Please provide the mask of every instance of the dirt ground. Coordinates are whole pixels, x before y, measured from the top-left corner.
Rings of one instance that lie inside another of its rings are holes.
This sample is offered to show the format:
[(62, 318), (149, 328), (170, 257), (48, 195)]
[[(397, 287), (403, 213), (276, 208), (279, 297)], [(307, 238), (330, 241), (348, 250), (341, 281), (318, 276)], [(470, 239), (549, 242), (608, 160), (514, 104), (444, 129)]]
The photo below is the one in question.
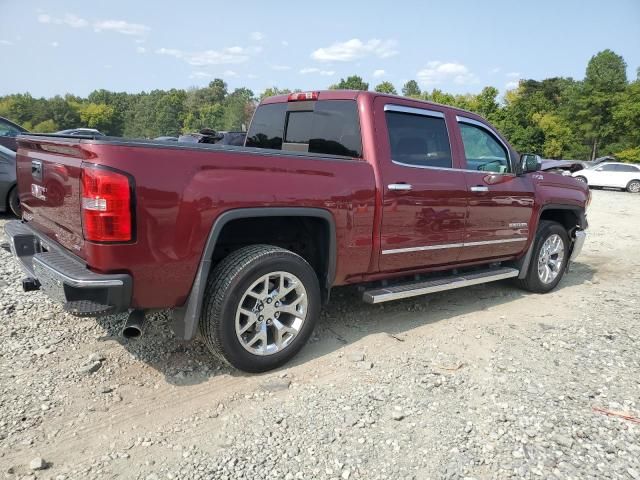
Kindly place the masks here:
[[(637, 341), (640, 306), (640, 195), (610, 191), (594, 191), (588, 214), (590, 229), (583, 253), (556, 290), (544, 296), (528, 294), (506, 281), (380, 305), (364, 305), (356, 288), (336, 289), (310, 343), (289, 366), (263, 375), (246, 375), (215, 363), (200, 342), (185, 344), (172, 339), (167, 314), (159, 313), (148, 319), (145, 335), (138, 341), (123, 341), (119, 336), (123, 316), (98, 320), (72, 318), (42, 294), (21, 292), (19, 270), (6, 251), (0, 253), (0, 472), (6, 478), (248, 478), (359, 478), (640, 478), (640, 352)], [(10, 218), (0, 216), (0, 226)]]

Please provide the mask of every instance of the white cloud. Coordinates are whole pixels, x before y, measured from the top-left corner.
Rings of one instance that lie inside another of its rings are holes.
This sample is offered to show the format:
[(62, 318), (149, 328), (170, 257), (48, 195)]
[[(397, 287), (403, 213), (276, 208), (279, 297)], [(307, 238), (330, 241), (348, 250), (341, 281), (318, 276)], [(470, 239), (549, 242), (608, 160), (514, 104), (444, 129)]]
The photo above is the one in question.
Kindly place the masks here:
[(73, 14), (66, 14), (60, 18), (51, 16), (47, 14), (42, 13), (37, 16), (38, 22), (46, 24), (55, 24), (60, 25), (64, 24), (73, 28), (82, 28), (87, 27), (89, 23), (84, 19)]
[(121, 20), (104, 20), (102, 21), (97, 21), (93, 23), (93, 27), (96, 32), (107, 31), (111, 31), (126, 35), (137, 36), (144, 36), (150, 29), (150, 27), (141, 24), (131, 23)]
[(122, 20), (114, 20), (110, 19), (102, 20), (98, 20), (91, 23), (89, 21), (74, 14), (66, 14), (62, 17), (55, 17), (45, 13), (39, 13), (37, 17), (38, 22), (46, 24), (65, 25), (74, 28), (84, 28), (92, 26), (95, 32), (109, 31), (127, 35), (140, 37), (145, 35), (150, 31), (150, 27), (142, 24), (132, 23)]
[(373, 77), (377, 78), (382, 77), (386, 74), (385, 70), (383, 69), (378, 69), (373, 72)]
[(236, 46), (220, 50), (210, 50), (189, 52), (177, 49), (163, 48), (156, 50), (157, 54), (172, 56), (183, 60), (189, 64), (195, 66), (230, 64), (237, 64), (246, 62), (252, 54), (259, 53), (261, 49), (257, 48), (246, 48)]
[(136, 52), (142, 54), (146, 53), (146, 48), (141, 46), (137, 46), (139, 47), (136, 47)]
[(265, 38), (263, 33), (256, 31), (257, 32), (253, 32), (250, 34), (250, 38), (255, 41), (260, 41), (264, 39)]
[(13, 45), (13, 42), (9, 41), (10, 40), (6, 40), (2, 39), (4, 40), (0, 40), (0, 45), (4, 45), (9, 46)]
[(459, 85), (466, 85), (475, 83), (478, 81), (476, 76), (463, 64), (452, 62), (431, 61), (427, 63), (427, 68), (422, 69), (417, 73), (417, 77), (424, 86), (434, 86), (449, 81)]
[(285, 65), (273, 65), (270, 67), (274, 70), (279, 71), (284, 71), (291, 70), (292, 67)]
[(519, 78), (521, 76), (520, 72), (509, 72), (505, 74), (505, 75), (510, 78)]
[(379, 58), (386, 58), (397, 54), (396, 45), (396, 40), (387, 40), (371, 39), (365, 42), (357, 38), (343, 42), (337, 42), (328, 47), (320, 48), (311, 53), (311, 57), (316, 60), (321, 61), (335, 61), (346, 62), (370, 56), (375, 56)]
[(505, 86), (507, 90), (509, 90), (517, 88), (519, 85), (519, 81), (508, 81)]
[(320, 75), (327, 76), (331, 76), (335, 74), (336, 72), (332, 70), (322, 70), (318, 68), (312, 67), (310, 68), (304, 68), (300, 70), (299, 71), (300, 74), (309, 74), (316, 73)]
[(57, 48), (59, 45), (60, 44), (56, 41), (54, 41), (50, 43), (51, 46), (55, 48)]

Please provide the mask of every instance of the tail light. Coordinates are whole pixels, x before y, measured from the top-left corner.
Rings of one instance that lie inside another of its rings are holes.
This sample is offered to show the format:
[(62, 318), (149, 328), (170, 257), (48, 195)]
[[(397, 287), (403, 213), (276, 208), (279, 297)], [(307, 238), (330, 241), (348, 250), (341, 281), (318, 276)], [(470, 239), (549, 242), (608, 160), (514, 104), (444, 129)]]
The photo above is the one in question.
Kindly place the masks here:
[(319, 97), (319, 92), (314, 91), (312, 92), (296, 92), (289, 94), (288, 99), (289, 102), (296, 101), (317, 101)]
[(133, 211), (132, 184), (128, 175), (114, 170), (83, 164), (81, 188), (82, 221), (84, 238), (88, 241), (99, 242), (127, 242), (133, 240)]

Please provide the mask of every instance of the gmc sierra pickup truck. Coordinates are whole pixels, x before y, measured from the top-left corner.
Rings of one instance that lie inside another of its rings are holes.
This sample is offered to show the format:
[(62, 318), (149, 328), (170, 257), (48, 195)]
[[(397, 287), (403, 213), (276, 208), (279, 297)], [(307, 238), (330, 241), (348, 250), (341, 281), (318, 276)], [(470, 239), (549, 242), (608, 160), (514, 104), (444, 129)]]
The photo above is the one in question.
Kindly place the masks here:
[(554, 288), (582, 247), (587, 226), (585, 211), (590, 199), (587, 186), (571, 177), (541, 172), (537, 155), (519, 155), (487, 121), (472, 113), (432, 103), (370, 92), (320, 91), (265, 98), (256, 110), (243, 147), (171, 143), (103, 137), (87, 138), (28, 134), (18, 137), (17, 176), (23, 219), (6, 224), (9, 247), (25, 271), (24, 290), (43, 290), (75, 315), (102, 315), (130, 312), (122, 333), (130, 337), (141, 333), (146, 311), (171, 308), (174, 333), (184, 341), (199, 333), (213, 354), (242, 370), (256, 372), (273, 369), (293, 357), (308, 339), (333, 286), (363, 284), (363, 301), (377, 303), (509, 278), (530, 291), (544, 293)]

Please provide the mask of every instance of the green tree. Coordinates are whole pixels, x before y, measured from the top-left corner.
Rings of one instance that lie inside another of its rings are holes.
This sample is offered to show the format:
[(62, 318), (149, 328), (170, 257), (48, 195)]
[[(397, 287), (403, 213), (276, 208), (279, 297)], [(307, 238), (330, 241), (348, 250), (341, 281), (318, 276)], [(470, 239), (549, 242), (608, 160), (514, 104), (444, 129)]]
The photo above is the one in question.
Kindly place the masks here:
[(607, 49), (597, 54), (591, 58), (588, 64), (581, 94), (578, 103), (577, 117), (580, 123), (584, 139), (591, 147), (591, 159), (595, 159), (600, 152), (608, 153), (606, 145), (615, 141), (618, 133), (614, 127), (613, 120), (613, 112), (617, 107), (621, 99), (621, 95), (627, 86), (626, 63), (622, 57)]
[(385, 81), (375, 86), (375, 91), (381, 93), (397, 95), (397, 92), (394, 86), (391, 82)]
[(284, 88), (286, 89), (281, 89), (275, 86), (267, 88), (261, 93), (260, 98), (260, 100), (273, 96), (292, 93), (291, 92), (291, 90)]
[(333, 90), (362, 90), (367, 91), (369, 87), (369, 84), (363, 81), (361, 77), (357, 75), (351, 75), (345, 79), (341, 78), (340, 82), (336, 84), (330, 86), (329, 88)]
[(59, 126), (56, 124), (54, 120), (51, 119), (40, 122), (32, 127), (31, 130), (36, 133), (53, 133), (59, 130)]
[(111, 134), (113, 124), (115, 115), (115, 108), (111, 106), (103, 104), (88, 103), (81, 106), (80, 109), (80, 119), (83, 125), (90, 128), (96, 128), (104, 133)]
[(418, 84), (415, 80), (408, 80), (402, 88), (402, 95), (406, 97), (420, 98), (422, 94), (421, 90)]

